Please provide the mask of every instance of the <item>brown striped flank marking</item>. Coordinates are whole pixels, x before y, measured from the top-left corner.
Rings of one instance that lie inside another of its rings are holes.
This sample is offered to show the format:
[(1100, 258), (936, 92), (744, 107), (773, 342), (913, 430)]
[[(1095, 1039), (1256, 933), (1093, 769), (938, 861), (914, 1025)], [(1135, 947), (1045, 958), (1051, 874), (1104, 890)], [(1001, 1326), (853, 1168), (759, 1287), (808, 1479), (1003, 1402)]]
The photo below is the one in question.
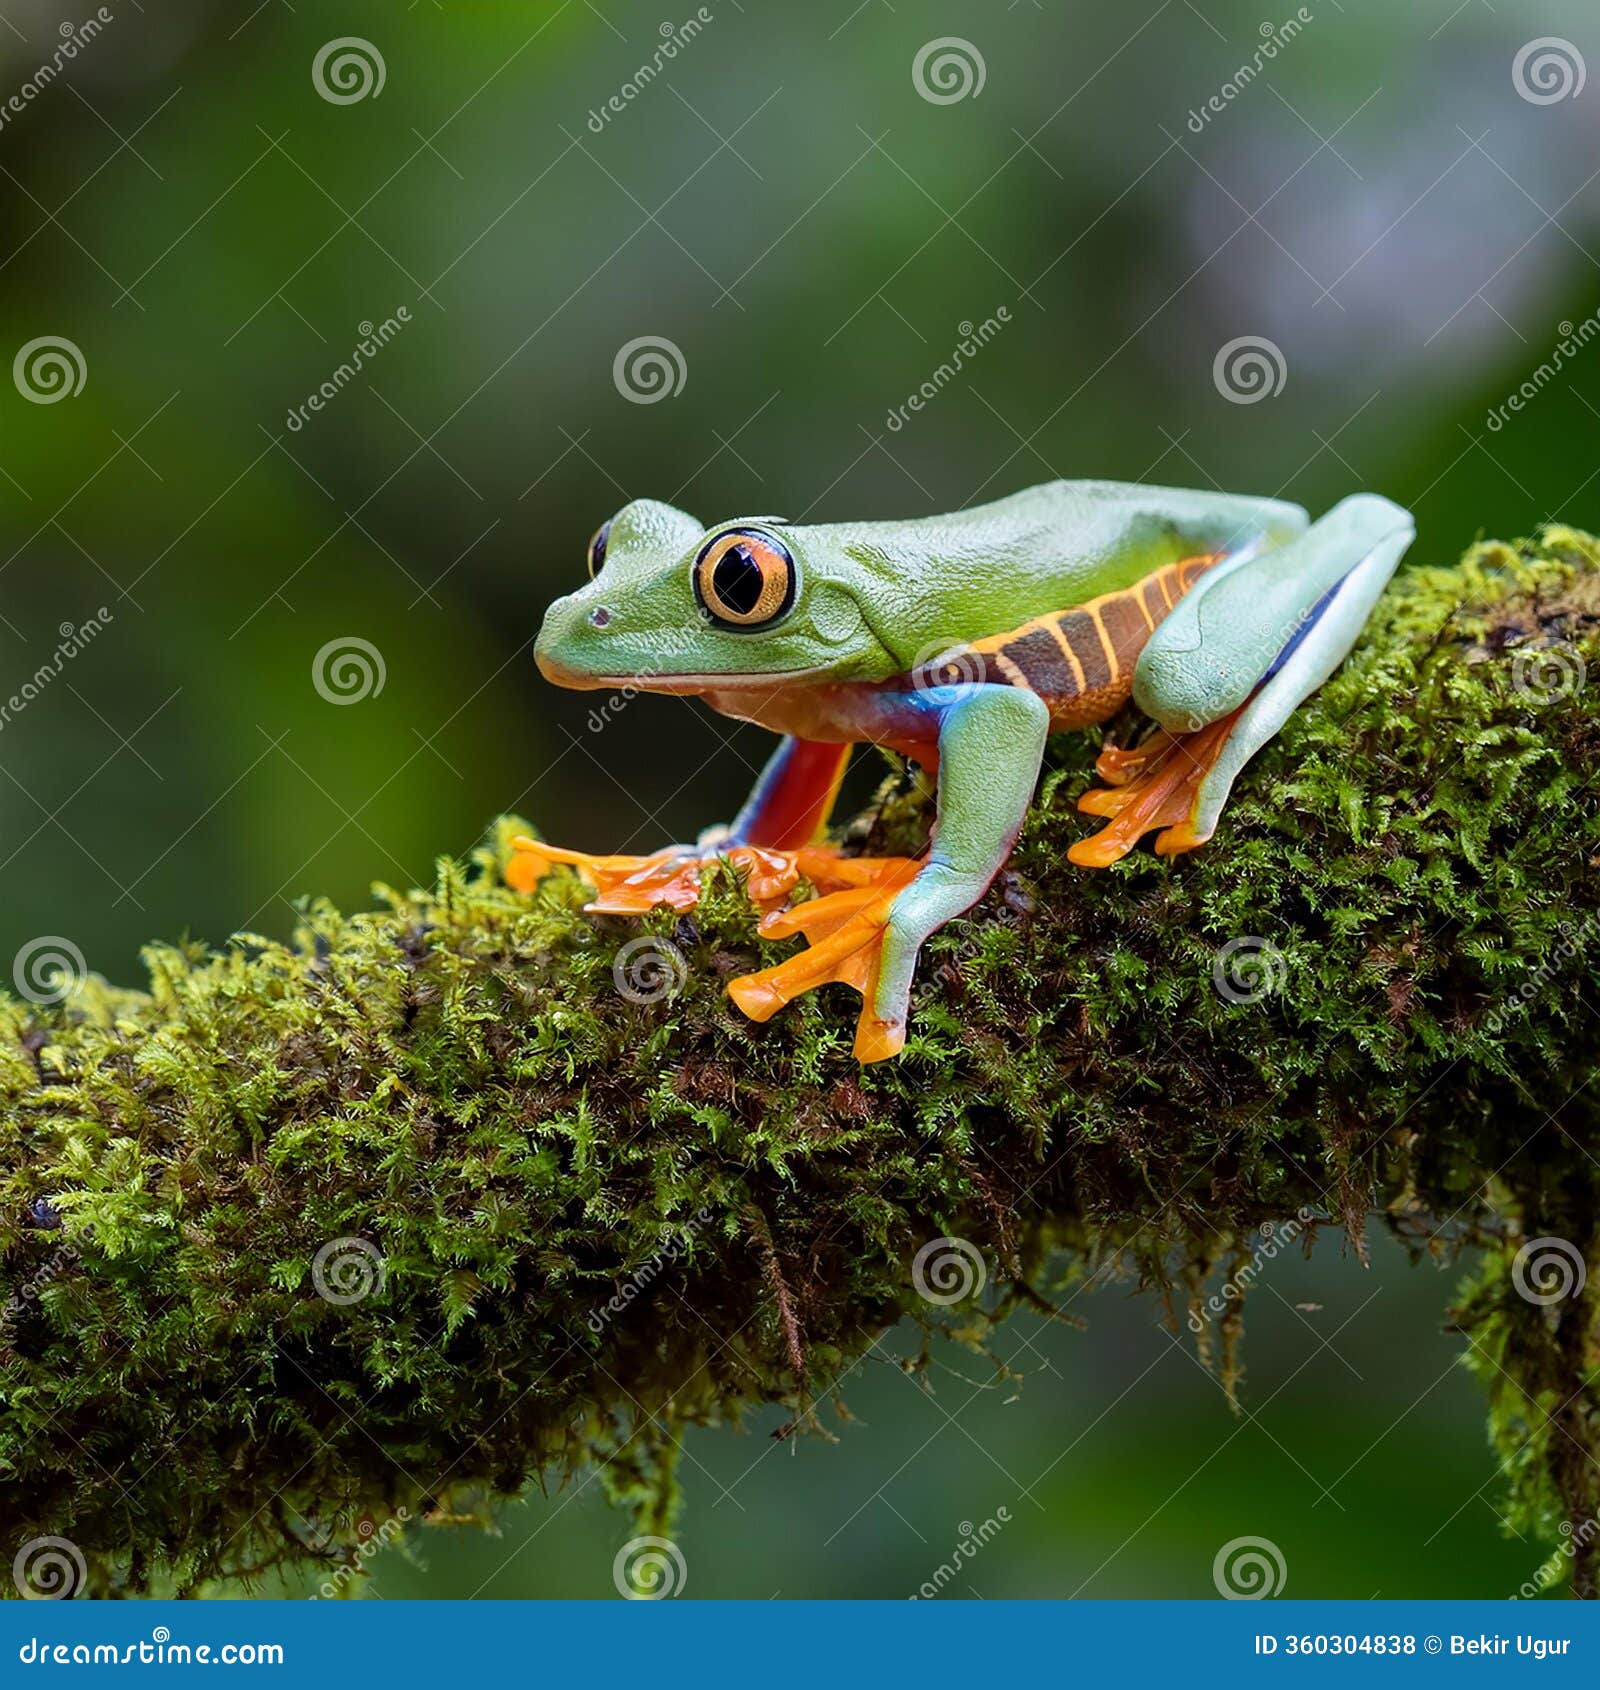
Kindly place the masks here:
[(1136, 660), (1154, 629), (1218, 557), (1203, 556), (1169, 565), (1127, 589), (1101, 595), (1081, 606), (1037, 617), (1015, 628), (970, 644), (957, 645), (911, 673), (909, 682), (917, 688), (975, 682), (1026, 686), (1050, 707), (1052, 731), (1108, 720), (1130, 697)]

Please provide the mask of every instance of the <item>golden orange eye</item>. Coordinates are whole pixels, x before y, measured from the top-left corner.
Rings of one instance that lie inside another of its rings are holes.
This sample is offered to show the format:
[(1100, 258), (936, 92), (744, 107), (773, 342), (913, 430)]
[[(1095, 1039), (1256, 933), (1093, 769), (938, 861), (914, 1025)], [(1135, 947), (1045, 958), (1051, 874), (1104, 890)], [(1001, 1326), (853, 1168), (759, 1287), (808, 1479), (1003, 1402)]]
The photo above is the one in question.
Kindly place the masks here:
[(796, 563), (786, 547), (773, 536), (743, 528), (719, 534), (702, 548), (694, 564), (693, 579), (697, 600), (716, 623), (735, 629), (753, 630), (770, 624), (790, 608), (795, 596), (797, 580)]
[(610, 519), (599, 527), (590, 539), (587, 556), (589, 576), (591, 580), (598, 574), (604, 563), (611, 523)]

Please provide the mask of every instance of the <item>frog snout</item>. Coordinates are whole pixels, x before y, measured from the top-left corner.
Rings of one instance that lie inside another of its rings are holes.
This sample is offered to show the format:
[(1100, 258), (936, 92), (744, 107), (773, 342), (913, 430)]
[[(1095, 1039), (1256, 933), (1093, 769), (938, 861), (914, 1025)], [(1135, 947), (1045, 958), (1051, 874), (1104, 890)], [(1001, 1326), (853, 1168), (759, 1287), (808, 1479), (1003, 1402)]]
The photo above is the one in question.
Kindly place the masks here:
[[(543, 676), (554, 684), (570, 688), (587, 688), (599, 685), (598, 675), (605, 670), (598, 645), (613, 617), (609, 608), (579, 595), (569, 595), (550, 604), (535, 644), (535, 662)], [(593, 653), (589, 664), (584, 658)]]

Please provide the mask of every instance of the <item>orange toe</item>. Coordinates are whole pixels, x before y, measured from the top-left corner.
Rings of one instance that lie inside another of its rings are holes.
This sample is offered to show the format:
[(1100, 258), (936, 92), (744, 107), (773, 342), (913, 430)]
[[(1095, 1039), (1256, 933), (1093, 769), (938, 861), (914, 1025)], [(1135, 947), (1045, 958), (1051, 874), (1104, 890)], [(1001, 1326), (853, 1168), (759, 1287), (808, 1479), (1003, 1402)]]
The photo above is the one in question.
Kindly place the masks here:
[(747, 893), (758, 907), (768, 908), (786, 898), (800, 879), (795, 853), (745, 846), (699, 855), (671, 849), (647, 855), (597, 855), (554, 846), (519, 836), (512, 841), (515, 853), (505, 872), (508, 884), (521, 891), (531, 891), (555, 864), (574, 867), (595, 888), (596, 896), (584, 907), (591, 913), (642, 914), (664, 905), (682, 913), (699, 903), (703, 870), (723, 857), (744, 876)]
[(1132, 753), (1108, 748), (1097, 762), (1095, 771), (1113, 786), (1087, 790), (1077, 802), (1080, 812), (1111, 818), (1106, 828), (1069, 848), (1068, 860), (1082, 867), (1106, 867), (1128, 854), (1146, 833), (1159, 830), (1155, 848), (1160, 855), (1172, 855), (1198, 847), (1210, 835), (1200, 836), (1193, 826), (1193, 814), (1201, 786), (1220, 754), (1241, 711), (1237, 710), (1192, 734), (1173, 735), (1163, 731)]
[[(831, 847), (815, 845), (792, 851), (737, 845), (704, 855), (671, 850), (647, 856), (595, 856), (518, 836), (504, 875), (509, 886), (529, 892), (558, 864), (575, 868), (596, 890), (586, 909), (593, 913), (642, 914), (663, 905), (682, 912), (698, 904), (704, 868), (722, 859), (740, 875), (747, 896), (762, 913), (760, 932), (771, 940), (803, 935), (809, 947), (780, 964), (730, 981), (729, 996), (752, 1020), (765, 1021), (803, 993), (832, 982), (850, 985), (863, 997), (854, 1054), (865, 1064), (895, 1055), (905, 1043), (905, 1024), (881, 1020), (873, 1011), (884, 933), (893, 899), (923, 866), (918, 859), (845, 857)], [(798, 905), (788, 902), (803, 877), (819, 895)]]
[(834, 867), (835, 877), (855, 882), (798, 905), (769, 913), (760, 924), (763, 935), (772, 939), (804, 935), (809, 948), (781, 963), (729, 982), (729, 996), (752, 1020), (765, 1021), (801, 994), (832, 982), (849, 985), (862, 994), (863, 1004), (857, 1027), (855, 1054), (864, 1063), (895, 1055), (904, 1044), (905, 1026), (881, 1020), (873, 1011), (885, 928), (894, 898), (922, 867), (917, 859), (840, 859)]

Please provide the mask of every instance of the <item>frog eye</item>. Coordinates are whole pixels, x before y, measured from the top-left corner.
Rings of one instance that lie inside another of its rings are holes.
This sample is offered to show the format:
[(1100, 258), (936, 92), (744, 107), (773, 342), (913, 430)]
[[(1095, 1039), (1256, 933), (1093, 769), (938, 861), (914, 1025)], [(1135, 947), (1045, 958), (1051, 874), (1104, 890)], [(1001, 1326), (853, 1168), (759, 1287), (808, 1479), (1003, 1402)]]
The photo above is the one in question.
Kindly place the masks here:
[(766, 626), (784, 614), (794, 602), (797, 580), (796, 565), (790, 552), (776, 537), (750, 529), (736, 529), (719, 534), (701, 549), (693, 567), (693, 580), (697, 599), (714, 622), (734, 629), (752, 630)]
[(589, 542), (587, 556), (589, 577), (593, 580), (604, 564), (611, 522), (608, 520), (595, 531)]

